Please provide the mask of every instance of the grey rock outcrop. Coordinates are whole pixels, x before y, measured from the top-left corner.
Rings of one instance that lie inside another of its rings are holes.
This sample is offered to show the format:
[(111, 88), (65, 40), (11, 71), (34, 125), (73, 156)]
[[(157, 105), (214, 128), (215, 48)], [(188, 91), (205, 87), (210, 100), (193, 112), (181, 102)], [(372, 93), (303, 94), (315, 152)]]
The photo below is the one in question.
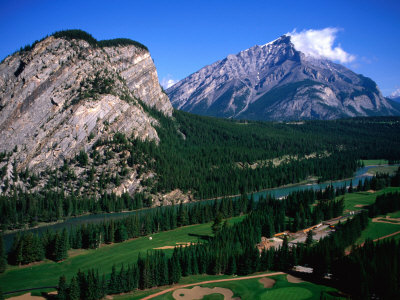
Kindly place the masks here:
[(174, 107), (194, 113), (221, 117), (266, 120), (319, 119), (333, 119), (343, 117), (365, 116), (372, 115), (395, 115), (400, 113), (383, 96), (373, 81), (329, 60), (312, 58), (295, 49), (288, 36), (283, 36), (267, 45), (255, 46), (205, 67), (177, 83), (166, 91)]
[[(0, 168), (8, 170), (2, 179), (13, 180), (13, 167), (17, 171), (28, 169), (37, 174), (47, 169), (62, 166), (65, 160), (73, 159), (81, 150), (90, 151), (98, 139), (110, 140), (117, 131), (131, 137), (158, 142), (159, 138), (155, 129), (157, 122), (141, 107), (143, 103), (160, 111), (167, 116), (171, 116), (173, 108), (167, 96), (160, 87), (155, 66), (149, 52), (145, 49), (131, 45), (103, 47), (94, 47), (84, 40), (57, 38), (51, 36), (39, 42), (29, 51), (21, 51), (6, 58), (0, 65), (0, 153), (6, 153), (7, 159), (0, 160)], [(141, 179), (136, 176), (127, 175), (124, 190), (137, 189)], [(78, 174), (83, 171), (78, 168), (74, 171)], [(136, 173), (133, 167), (131, 174)]]

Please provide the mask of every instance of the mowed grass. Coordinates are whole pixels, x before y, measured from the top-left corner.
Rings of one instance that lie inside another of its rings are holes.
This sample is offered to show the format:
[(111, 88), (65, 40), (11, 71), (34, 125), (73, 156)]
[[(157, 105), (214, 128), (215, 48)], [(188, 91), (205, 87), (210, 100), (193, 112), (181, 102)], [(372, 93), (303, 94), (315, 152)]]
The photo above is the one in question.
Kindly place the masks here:
[[(388, 223), (374, 222), (370, 219), (369, 225), (367, 227), (362, 233), (359, 239), (358, 239), (356, 243), (359, 244), (363, 243), (368, 238), (373, 240), (400, 231), (400, 224)], [(398, 234), (393, 238), (399, 239), (400, 235), (400, 234)]]
[[(376, 192), (356, 192), (348, 194), (348, 193), (344, 195), (345, 203), (345, 210), (352, 210), (350, 211), (362, 209), (361, 208), (363, 207), (356, 207), (356, 205), (369, 205), (375, 202), (377, 196), (386, 193), (391, 192), (400, 191), (400, 187), (389, 187), (383, 189)], [(344, 196), (341, 196), (336, 199), (338, 199)]]
[[(111, 245), (107, 245), (95, 250), (73, 250), (70, 257), (64, 261), (57, 263), (49, 261), (22, 267), (11, 267), (4, 273), (0, 277), (0, 282), (4, 292), (22, 289), (47, 286), (57, 286), (60, 275), (65, 275), (69, 281), (79, 270), (86, 271), (91, 268), (98, 269), (100, 274), (105, 273), (106, 275), (111, 273), (111, 268), (115, 264), (118, 270), (121, 264), (128, 264), (136, 261), (139, 253), (146, 253), (146, 251), (155, 248), (165, 246), (174, 246), (180, 242), (197, 242), (200, 236), (206, 236), (211, 234), (211, 223), (206, 224), (194, 225), (179, 228), (171, 231), (152, 234), (152, 241), (147, 237), (143, 237), (121, 243)], [(230, 223), (237, 222), (244, 217), (230, 218)], [(171, 255), (173, 250), (166, 250), (167, 254)]]
[(376, 160), (362, 160), (362, 162), (363, 162), (365, 166), (378, 165), (388, 164), (388, 160), (380, 159)]
[[(236, 281), (220, 282), (201, 285), (203, 287), (210, 287), (208, 288), (218, 287), (230, 289), (234, 293), (234, 297), (239, 297), (242, 299), (267, 299), (276, 300), (280, 299), (291, 300), (307, 299), (314, 300), (319, 300), (322, 293), (337, 292), (337, 290), (332, 288), (307, 282), (297, 283), (289, 283), (286, 278), (286, 275), (277, 276), (269, 277), (277, 281), (272, 288), (266, 288), (259, 282), (260, 278)], [(172, 295), (173, 291), (155, 298), (155, 300), (174, 300)], [(332, 297), (328, 299), (340, 299), (342, 298), (330, 296)], [(138, 299), (136, 298), (124, 298), (127, 299)], [(218, 298), (207, 298), (210, 299), (220, 299)]]

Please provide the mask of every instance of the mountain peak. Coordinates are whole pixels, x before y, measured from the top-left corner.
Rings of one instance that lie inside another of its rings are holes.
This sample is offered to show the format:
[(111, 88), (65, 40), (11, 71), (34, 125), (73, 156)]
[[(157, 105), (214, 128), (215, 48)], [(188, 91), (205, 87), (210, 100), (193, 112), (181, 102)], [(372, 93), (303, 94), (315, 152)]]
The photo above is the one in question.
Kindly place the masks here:
[(358, 75), (341, 65), (332, 62), (324, 58), (305, 54), (297, 50), (290, 35), (284, 35), (275, 40), (260, 46), (254, 46), (199, 70), (168, 89), (167, 93), (176, 108), (195, 113), (220, 117), (271, 120), (298, 119), (332, 119), (349, 116), (358, 116), (395, 114), (399, 113), (381, 94), (373, 81), (368, 78)]
[[(8, 161), (0, 161), (0, 168), (5, 168), (7, 177), (13, 180), (11, 175), (16, 171), (31, 170), (36, 173), (43, 172), (48, 168), (58, 167), (66, 161), (72, 162), (81, 151), (85, 152), (95, 148), (100, 143), (112, 140), (117, 132), (143, 140), (159, 141), (155, 126), (157, 122), (148, 112), (147, 107), (151, 107), (170, 117), (173, 109), (168, 98), (160, 87), (155, 66), (149, 52), (136, 42), (125, 39), (97, 41), (90, 35), (82, 31), (64, 31), (56, 33), (37, 42), (6, 58), (0, 65), (0, 153), (7, 153)], [(125, 189), (138, 188), (140, 180), (132, 175), (135, 171), (133, 166), (128, 173), (132, 178), (127, 177)], [(116, 160), (110, 159), (101, 163), (103, 172), (117, 170)], [(77, 168), (77, 173), (84, 170)]]

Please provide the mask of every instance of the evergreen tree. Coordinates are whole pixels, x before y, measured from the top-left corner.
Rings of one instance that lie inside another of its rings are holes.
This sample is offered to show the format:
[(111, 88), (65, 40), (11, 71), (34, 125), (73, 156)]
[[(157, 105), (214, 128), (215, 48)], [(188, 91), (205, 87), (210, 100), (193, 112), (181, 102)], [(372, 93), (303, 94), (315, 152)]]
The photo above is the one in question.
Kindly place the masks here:
[(67, 256), (67, 240), (65, 236), (59, 234), (59, 232), (56, 232), (54, 240), (54, 260), (58, 262), (59, 261), (64, 260)]
[(117, 229), (115, 233), (115, 242), (117, 242), (117, 243), (125, 241), (128, 237), (127, 231), (125, 225), (121, 222), (119, 222), (117, 226)]
[(309, 246), (313, 243), (313, 231), (311, 230), (310, 229), (307, 233), (307, 235), (305, 243), (308, 247)]
[(78, 283), (76, 278), (74, 277), (72, 277), (71, 280), (68, 290), (68, 300), (79, 300), (80, 298), (80, 291)]
[(215, 216), (214, 222), (211, 228), (212, 228), (212, 233), (213, 231), (214, 236), (218, 234), (221, 230), (222, 224), (222, 215), (221, 213), (217, 213), (216, 218)]
[(64, 275), (62, 275), (59, 279), (59, 281), (57, 289), (57, 299), (60, 300), (67, 300), (67, 293), (68, 295), (66, 279)]
[(108, 293), (113, 294), (118, 292), (117, 289), (118, 289), (117, 282), (117, 276), (116, 269), (115, 265), (113, 265), (111, 274), (110, 279), (108, 285)]
[(0, 232), (0, 273), (3, 273), (6, 269), (7, 264), (6, 259), (6, 255), (4, 245), (3, 236)]

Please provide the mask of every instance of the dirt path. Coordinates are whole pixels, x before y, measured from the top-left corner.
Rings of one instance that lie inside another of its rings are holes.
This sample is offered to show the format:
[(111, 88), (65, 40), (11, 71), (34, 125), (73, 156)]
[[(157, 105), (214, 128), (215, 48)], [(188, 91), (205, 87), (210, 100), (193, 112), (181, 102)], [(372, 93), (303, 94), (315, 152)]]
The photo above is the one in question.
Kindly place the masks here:
[(400, 231), (396, 231), (398, 232), (395, 232), (391, 234), (372, 240), (375, 242), (380, 240), (383, 239), (390, 237), (395, 235), (400, 234)]
[[(400, 234), (400, 231), (396, 231), (398, 232), (395, 232), (391, 234), (381, 237), (378, 238), (373, 240), (373, 242), (376, 242), (380, 240), (394, 236), (398, 234)], [(346, 252), (345, 250), (345, 255), (348, 255), (352, 252), (348, 250)], [(359, 246), (363, 247), (365, 243), (363, 241), (363, 243), (359, 245)]]
[[(385, 217), (387, 218), (381, 217), (376, 217), (372, 219), (372, 222), (381, 223), (393, 224), (394, 225), (399, 225), (400, 223), (389, 222), (392, 221), (400, 221), (400, 218), (391, 218)], [(385, 221), (386, 220), (388, 221)]]
[(183, 285), (178, 285), (168, 289), (159, 292), (148, 296), (141, 299), (144, 300), (151, 299), (169, 292), (177, 289), (195, 286), (211, 283), (222, 282), (233, 281), (250, 279), (257, 278), (273, 276), (286, 274), (287, 273), (280, 272), (276, 272), (274, 273), (270, 273), (258, 275), (249, 276), (245, 277), (240, 277), (224, 279), (206, 281), (189, 284)]

